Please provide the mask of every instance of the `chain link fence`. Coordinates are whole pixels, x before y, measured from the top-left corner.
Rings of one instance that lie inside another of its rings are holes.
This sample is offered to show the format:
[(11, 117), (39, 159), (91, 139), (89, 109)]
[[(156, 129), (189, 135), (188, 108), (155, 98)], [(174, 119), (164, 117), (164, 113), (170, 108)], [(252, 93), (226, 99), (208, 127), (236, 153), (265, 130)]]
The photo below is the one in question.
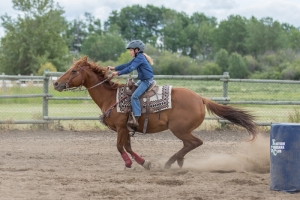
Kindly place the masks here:
[(261, 125), (265, 124), (268, 125), (271, 123), (294, 122), (300, 122), (300, 90), (299, 86), (300, 82), (298, 81), (260, 80), (248, 80), (230, 79), (228, 89), (228, 93), (230, 97), (231, 104), (250, 110), (257, 116), (259, 121)]
[[(0, 128), (32, 129), (37, 128), (46, 128), (64, 130), (97, 130), (106, 128), (99, 121), (99, 117), (102, 113), (98, 107), (91, 99), (87, 91), (73, 92), (59, 92), (54, 90), (52, 84), (61, 73), (48, 73), (44, 76), (12, 76), (0, 75)], [(251, 111), (257, 118), (256, 122), (260, 125), (268, 126), (272, 123), (287, 122), (300, 122), (299, 105), (300, 107), (300, 91), (299, 87), (300, 81), (259, 80), (235, 79), (230, 79), (227, 73), (222, 76), (156, 76), (157, 84), (162, 85), (168, 84), (174, 87), (183, 87), (191, 90), (199, 94), (200, 96), (209, 98), (223, 104), (235, 106)], [(115, 79), (119, 82), (125, 83), (127, 77)], [(212, 119), (210, 115), (206, 119)]]

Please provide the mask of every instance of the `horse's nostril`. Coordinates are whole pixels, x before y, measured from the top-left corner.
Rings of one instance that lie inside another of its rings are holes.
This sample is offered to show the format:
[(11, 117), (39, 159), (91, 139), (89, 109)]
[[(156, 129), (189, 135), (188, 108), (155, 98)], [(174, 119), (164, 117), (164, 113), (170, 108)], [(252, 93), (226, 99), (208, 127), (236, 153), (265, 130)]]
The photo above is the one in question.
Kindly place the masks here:
[(56, 82), (55, 81), (54, 86), (57, 86), (58, 84), (58, 82)]

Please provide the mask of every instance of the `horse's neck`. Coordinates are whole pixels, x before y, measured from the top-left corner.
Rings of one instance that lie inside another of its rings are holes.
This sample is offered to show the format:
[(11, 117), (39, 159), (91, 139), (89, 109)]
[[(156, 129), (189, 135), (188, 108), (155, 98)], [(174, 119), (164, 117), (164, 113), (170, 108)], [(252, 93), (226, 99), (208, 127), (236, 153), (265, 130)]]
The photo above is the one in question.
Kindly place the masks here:
[[(89, 93), (94, 102), (99, 106), (102, 111), (106, 110), (107, 108), (115, 102), (116, 91), (114, 90), (109, 90), (104, 87), (104, 85), (105, 83), (102, 84), (88, 90)], [(98, 79), (97, 81), (91, 81), (94, 79), (90, 79), (90, 81), (86, 84), (86, 88), (88, 88), (92, 87), (101, 82), (102, 81)]]

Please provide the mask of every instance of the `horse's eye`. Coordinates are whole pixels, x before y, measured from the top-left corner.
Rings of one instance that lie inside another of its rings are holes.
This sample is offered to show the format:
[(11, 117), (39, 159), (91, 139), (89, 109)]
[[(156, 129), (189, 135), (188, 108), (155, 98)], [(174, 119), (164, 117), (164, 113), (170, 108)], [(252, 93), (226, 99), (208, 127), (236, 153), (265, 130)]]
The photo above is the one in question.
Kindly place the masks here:
[(73, 73), (74, 73), (78, 72), (75, 70), (70, 71)]

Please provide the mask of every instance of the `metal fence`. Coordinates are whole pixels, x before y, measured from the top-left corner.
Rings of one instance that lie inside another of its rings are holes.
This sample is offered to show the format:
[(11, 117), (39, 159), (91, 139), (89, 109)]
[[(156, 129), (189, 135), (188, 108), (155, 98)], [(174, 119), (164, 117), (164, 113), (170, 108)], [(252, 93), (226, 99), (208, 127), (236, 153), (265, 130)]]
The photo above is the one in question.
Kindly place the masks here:
[[(87, 91), (75, 92), (58, 92), (53, 89), (52, 84), (62, 73), (58, 72), (53, 73), (49, 72), (45, 72), (44, 76), (14, 76), (0, 75), (0, 124), (28, 124), (33, 125), (46, 124), (50, 124), (56, 128), (63, 129), (76, 129), (80, 126), (86, 128), (101, 128), (99, 121), (99, 115), (101, 115), (101, 111), (91, 99)], [(256, 122), (260, 125), (267, 126), (272, 123), (285, 122), (296, 122), (300, 116), (299, 111), (300, 99), (300, 91), (299, 87), (300, 81), (266, 80), (242, 79), (230, 79), (229, 74), (225, 73), (222, 75), (198, 76), (172, 76), (156, 75), (155, 78), (159, 85), (170, 84), (174, 87), (185, 87), (196, 92), (201, 96), (209, 98), (222, 104), (231, 104), (249, 110), (258, 117)], [(225, 123), (225, 121), (212, 116), (206, 116), (207, 120), (215, 119)], [(125, 82), (127, 75), (115, 81)]]

